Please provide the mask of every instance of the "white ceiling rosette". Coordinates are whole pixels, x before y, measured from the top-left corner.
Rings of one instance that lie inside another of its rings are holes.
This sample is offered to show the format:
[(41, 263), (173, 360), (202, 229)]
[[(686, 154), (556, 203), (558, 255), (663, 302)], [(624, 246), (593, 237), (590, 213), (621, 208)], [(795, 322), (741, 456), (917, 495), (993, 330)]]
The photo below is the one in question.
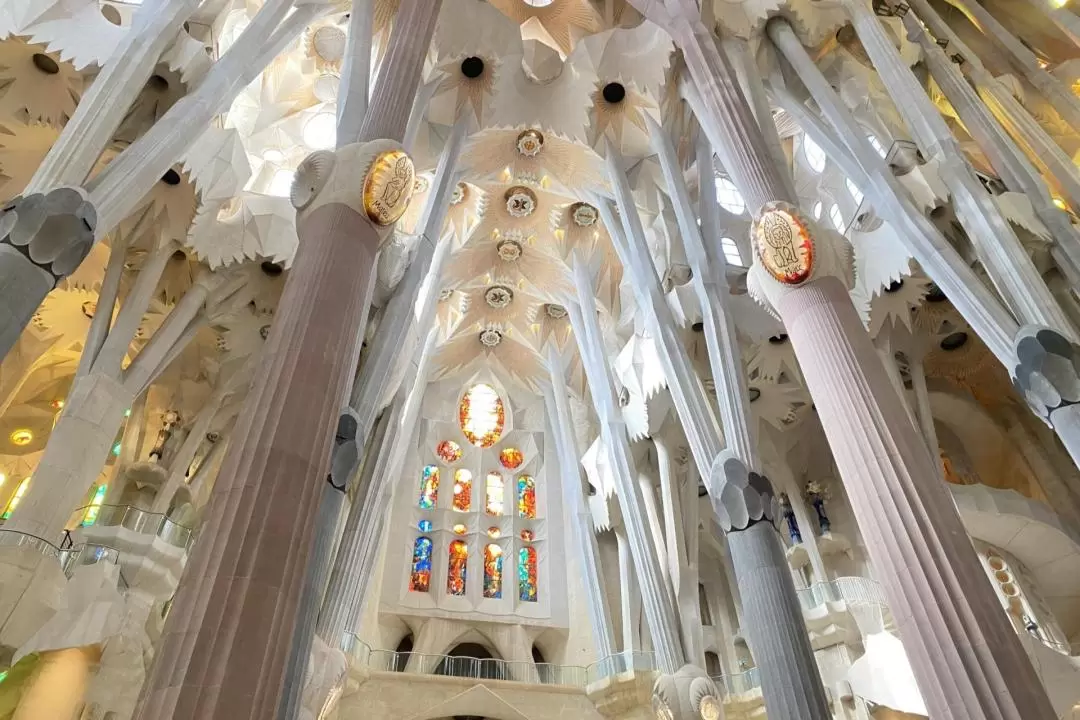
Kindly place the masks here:
[(881, 331), (896, 328), (904, 328), (909, 332), (913, 331), (912, 320), (912, 311), (922, 305), (931, 287), (931, 282), (923, 276), (911, 275), (900, 279), (889, 287), (880, 289), (871, 299), (868, 331), (872, 337), (876, 337)]
[(298, 245), (295, 223), (295, 211), (289, 199), (253, 193), (243, 193), (224, 204), (214, 204), (201, 206), (184, 244), (213, 270), (243, 260), (262, 259), (277, 263), (286, 268), (290, 267)]
[(675, 45), (666, 33), (653, 23), (643, 23), (634, 28), (617, 28), (587, 37), (582, 42), (586, 49), (588, 59), (596, 76), (603, 82), (617, 81), (627, 83), (632, 82), (643, 92), (655, 98), (662, 94)]
[(542, 148), (532, 155), (519, 151), (518, 144), (522, 134), (535, 129), (529, 126), (522, 125), (514, 127), (495, 127), (483, 130), (472, 137), (464, 150), (461, 163), (474, 179), (507, 182), (516, 177), (526, 176), (540, 178), (547, 176), (565, 192), (580, 192), (586, 189), (602, 190), (606, 185), (605, 171), (602, 159), (588, 147), (551, 131), (539, 130), (543, 138)]
[[(129, 29), (115, 24), (104, 16), (102, 7), (97, 0), (60, 0), (35, 21), (25, 27), (22, 34), (28, 36), (31, 42), (45, 45), (49, 51), (58, 53), (61, 59), (72, 63), (76, 69), (82, 70), (92, 65), (103, 67)], [(116, 10), (109, 6), (111, 11), (118, 14)]]
[(22, 30), (38, 20), (53, 6), (57, 4), (58, 0), (3, 0), (0, 4), (0, 41), (14, 35), (20, 35)]

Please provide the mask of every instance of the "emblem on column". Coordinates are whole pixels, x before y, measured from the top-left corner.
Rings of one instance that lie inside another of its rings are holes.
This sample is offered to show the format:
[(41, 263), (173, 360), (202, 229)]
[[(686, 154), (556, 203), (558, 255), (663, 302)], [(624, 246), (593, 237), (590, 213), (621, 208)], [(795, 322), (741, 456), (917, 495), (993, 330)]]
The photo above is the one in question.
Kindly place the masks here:
[(372, 163), (364, 182), (363, 198), (365, 211), (370, 220), (380, 226), (392, 226), (406, 211), (415, 186), (415, 169), (411, 158), (402, 150), (391, 150), (379, 154)]
[(775, 280), (788, 285), (798, 285), (807, 280), (812, 273), (814, 265), (814, 246), (808, 221), (790, 204), (782, 202), (773, 202), (765, 205), (752, 230), (752, 239), (756, 253), (762, 265)]

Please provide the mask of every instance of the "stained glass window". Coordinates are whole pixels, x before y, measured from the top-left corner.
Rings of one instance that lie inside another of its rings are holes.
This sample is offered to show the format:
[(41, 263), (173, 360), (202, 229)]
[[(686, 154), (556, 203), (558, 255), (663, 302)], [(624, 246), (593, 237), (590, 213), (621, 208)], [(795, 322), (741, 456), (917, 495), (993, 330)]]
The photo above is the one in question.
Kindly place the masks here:
[(531, 476), (523, 475), (518, 478), (517, 484), (518, 488), (518, 509), (519, 517), (532, 519), (536, 517), (536, 492), (534, 479)]
[(501, 530), (497, 527), (489, 527), (487, 531), (488, 536), (493, 539), (498, 539), (501, 535)]
[(436, 453), (442, 460), (448, 464), (452, 464), (460, 460), (463, 454), (462, 447), (452, 440), (444, 440), (439, 443), (436, 449)]
[(483, 594), (485, 598), (493, 598), (497, 599), (502, 597), (503, 550), (498, 544), (488, 544), (484, 551), (484, 581)]
[(427, 537), (420, 537), (415, 540), (412, 567), (409, 589), (415, 592), (429, 592), (432, 568), (433, 541)]
[(538, 597), (537, 578), (537, 553), (535, 547), (524, 547), (519, 550), (518, 565), (519, 597), (522, 602), (536, 602)]
[(423, 468), (420, 487), (419, 507), (422, 509), (432, 509), (436, 506), (440, 476), (440, 472), (438, 467), (434, 465), (428, 465)]
[(433, 528), (433, 524), (431, 520), (424, 519), (418, 522), (418, 529), (422, 532), (430, 532)]
[(487, 514), (494, 516), (502, 515), (504, 511), (504, 482), (501, 474), (493, 471), (487, 474), (485, 490), (485, 509)]
[(464, 596), (466, 588), (466, 570), (468, 555), (468, 548), (466, 542), (462, 540), (454, 540), (449, 547), (449, 565), (447, 581), (447, 592), (452, 595)]
[(522, 541), (528, 542), (532, 542), (535, 538), (535, 534), (532, 530), (524, 529), (520, 531), (520, 537)]
[(22, 480), (12, 497), (9, 500), (2, 515), (2, 519), (9, 519), (28, 489), (30, 476)]
[(455, 524), (452, 529), (455, 534), (462, 535), (466, 534), (467, 530), (466, 525), (462, 524)]
[(459, 424), (467, 440), (474, 445), (483, 448), (489, 448), (501, 438), (505, 424), (505, 411), (502, 399), (489, 384), (477, 384), (468, 389), (459, 402)]
[(87, 508), (81, 523), (83, 527), (91, 526), (95, 523), (100, 511), (107, 489), (107, 485), (100, 485), (96, 490), (90, 504)]
[(521, 466), (524, 461), (524, 455), (520, 449), (509, 447), (500, 451), (499, 459), (501, 464), (506, 468), (512, 470), (516, 469)]
[(453, 507), (456, 511), (467, 512), (471, 509), (472, 487), (472, 474), (468, 469), (461, 468), (456, 470), (454, 475), (453, 502)]

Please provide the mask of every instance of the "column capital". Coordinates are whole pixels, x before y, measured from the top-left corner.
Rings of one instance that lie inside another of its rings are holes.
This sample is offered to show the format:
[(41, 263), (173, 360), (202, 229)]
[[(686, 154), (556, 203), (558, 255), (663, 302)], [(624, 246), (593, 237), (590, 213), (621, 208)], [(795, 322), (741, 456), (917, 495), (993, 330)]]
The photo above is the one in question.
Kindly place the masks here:
[(375, 140), (346, 145), (335, 150), (323, 150), (312, 153), (298, 167), (290, 193), (290, 199), (297, 212), (297, 226), (323, 206), (333, 204), (345, 205), (365, 219), (378, 236), (381, 249), (392, 235), (394, 225), (406, 211), (414, 191), (416, 173), (413, 161), (401, 144), (393, 140)]
[(780, 515), (777, 498), (771, 482), (763, 475), (749, 470), (746, 465), (729, 450), (725, 450), (717, 456), (710, 472), (710, 496), (721, 527), (727, 532), (745, 530), (760, 522), (774, 523)]
[(848, 288), (852, 283), (852, 268), (853, 258), (850, 246), (842, 236), (819, 225), (791, 204), (781, 201), (765, 203), (758, 211), (751, 230), (751, 246), (753, 250), (753, 263), (748, 275), (748, 291), (755, 300), (775, 314), (783, 298), (792, 291), (808, 283), (826, 276), (838, 277)]
[(22, 255), (35, 267), (48, 275), (53, 286), (76, 269), (89, 253), (95, 241), (94, 235), (97, 223), (96, 211), (84, 188), (64, 186), (45, 192), (16, 197), (5, 204), (0, 211), (0, 245), (9, 246)]
[(1013, 371), (1014, 387), (1036, 415), (1048, 423), (1052, 412), (1068, 406), (1080, 404), (1080, 346), (1050, 328), (1029, 325), (1023, 327), (1017, 337), (1016, 347), (1017, 363)]
[(665, 720), (718, 720), (723, 717), (721, 695), (716, 685), (699, 667), (687, 664), (674, 674), (661, 674), (654, 685), (652, 703), (655, 717)]

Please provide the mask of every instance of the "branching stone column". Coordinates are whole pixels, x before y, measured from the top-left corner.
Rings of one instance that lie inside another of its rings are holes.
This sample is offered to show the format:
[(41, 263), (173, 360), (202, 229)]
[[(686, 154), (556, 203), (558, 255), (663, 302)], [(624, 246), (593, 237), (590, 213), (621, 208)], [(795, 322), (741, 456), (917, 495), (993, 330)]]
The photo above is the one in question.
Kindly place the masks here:
[[(705, 481), (716, 513), (722, 488), (712, 485), (713, 467), (723, 447), (708, 401), (678, 334), (649, 253), (641, 224), (617, 150), (609, 146), (607, 155), (608, 173), (618, 201), (621, 223), (617, 223), (607, 204), (601, 203), (599, 210), (629, 272), (650, 333), (656, 341), (677, 412), (685, 430), (695, 463)], [(789, 608), (778, 620), (744, 626), (762, 673), (766, 704), (776, 717), (804, 720), (829, 718), (827, 704), (779, 536), (775, 533), (758, 533), (728, 542), (762, 542), (776, 547), (755, 549), (751, 554), (763, 561), (779, 559), (778, 572), (761, 575), (777, 582), (769, 591), (770, 601)], [(725, 281), (718, 279), (721, 266), (710, 264), (684, 188), (678, 176), (673, 154), (658, 128), (653, 129), (653, 142), (661, 156), (688, 257), (700, 279), (696, 287), (701, 302), (711, 365), (718, 391), (724, 430), (733, 451), (748, 459), (755, 458), (755, 448), (748, 418), (749, 399), (731, 318), (722, 305)], [(799, 633), (786, 624), (793, 618), (798, 618)], [(763, 165), (771, 167), (767, 150), (762, 148)], [(752, 128), (758, 127), (750, 113)]]
[(1080, 131), (1080, 100), (1073, 93), (1071, 89), (1040, 66), (1037, 56), (976, 0), (954, 0), (954, 4), (974, 19), (976, 25), (1007, 54), (1029, 82), (1046, 98), (1068, 124), (1076, 131)]
[[(921, 46), (924, 60), (931, 74), (961, 120), (1007, 186), (1013, 191), (1025, 193), (1038, 217), (1046, 226), (1055, 239), (1054, 257), (1075, 286), (1080, 275), (1080, 235), (1066, 212), (1055, 205), (1045, 181), (987, 107), (953, 60), (929, 34), (914, 13), (904, 12), (902, 20), (909, 37)], [(951, 44), (948, 38), (940, 38), (947, 49)], [(1032, 0), (1039, 4), (1045, 0)]]
[(298, 210), (297, 229), (302, 240), (250, 392), (228, 448), (207, 519), (170, 614), (155, 661), (135, 714), (141, 720), (209, 720), (266, 719), (276, 715), (314, 535), (321, 491), (330, 465), (329, 452), (334, 430), (358, 360), (363, 319), (377, 251), (407, 207), (414, 181), (413, 165), (399, 143), (441, 6), (439, 0), (403, 0), (372, 104), (358, 143), (311, 155), (298, 168), (291, 198)]
[(959, 66), (962, 72), (974, 83), (979, 95), (993, 114), (1035, 165), (1046, 170), (1058, 192), (1074, 207), (1080, 207), (1080, 171), (1069, 157), (1012, 93), (985, 68), (979, 58), (959, 37), (926, 0), (909, 0), (918, 18), (926, 24), (938, 42), (947, 42), (950, 56)]
[[(977, 278), (943, 237), (933, 228), (924, 229), (930, 221), (924, 216), (913, 212), (878, 154), (865, 143), (856, 123), (820, 71), (810, 58), (786, 20), (774, 20), (767, 27), (772, 40), (793, 66), (830, 122), (849, 139), (850, 148), (865, 171), (879, 213), (896, 227), (912, 253), (929, 276), (941, 288), (999, 361), (1012, 373), (1016, 364), (1016, 345), (1020, 338), (1020, 325)], [(1064, 439), (1080, 436), (1079, 418), (1070, 413), (1056, 415), (1055, 431), (1061, 436), (1075, 463), (1080, 464), (1080, 445)]]
[[(870, 57), (895, 105), (927, 157), (938, 161), (942, 180), (950, 191), (958, 217), (972, 242), (980, 260), (1007, 304), (1022, 322), (1052, 327), (1075, 339), (1076, 333), (1009, 223), (973, 172), (960, 145), (940, 114), (899, 53), (876, 14), (864, 0), (843, 0), (864, 49)], [(770, 31), (775, 38), (781, 30), (777, 22)], [(848, 139), (851, 143), (866, 142), (864, 137)], [(782, 37), (784, 47), (790, 46), (790, 38)]]
[(596, 656), (602, 660), (615, 655), (616, 648), (610, 614), (605, 593), (598, 548), (592, 525), (591, 516), (584, 497), (580, 474), (580, 462), (571, 430), (573, 423), (567, 402), (567, 390), (561, 362), (553, 344), (548, 351), (548, 367), (551, 379), (551, 388), (545, 388), (545, 399), (550, 430), (553, 435), (559, 460), (563, 496), (569, 501), (572, 518), (574, 545), (581, 549), (579, 559), (582, 565), (582, 575), (588, 602), (588, 611)]

